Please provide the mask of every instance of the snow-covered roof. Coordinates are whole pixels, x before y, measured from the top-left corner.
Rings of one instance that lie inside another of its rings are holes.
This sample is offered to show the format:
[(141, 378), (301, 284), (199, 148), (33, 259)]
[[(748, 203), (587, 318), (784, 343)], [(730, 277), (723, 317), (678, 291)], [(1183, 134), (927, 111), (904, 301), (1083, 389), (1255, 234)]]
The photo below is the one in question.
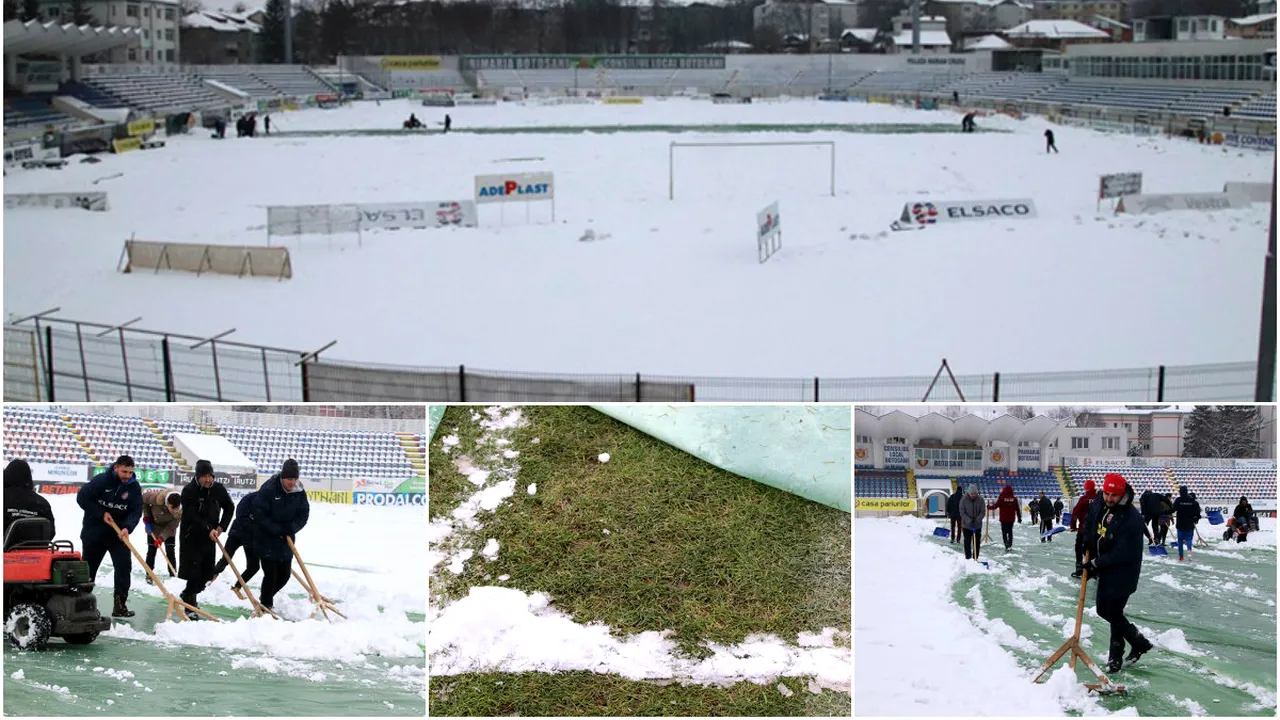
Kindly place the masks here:
[(1110, 38), (1109, 34), (1103, 31), (1073, 20), (1032, 20), (1009, 29), (1002, 33), (1008, 37), (1025, 37), (1063, 39), (1089, 39), (1094, 38), (1101, 39)]
[(992, 7), (998, 6), (1004, 4), (1012, 4), (1025, 9), (1032, 9), (1033, 5), (1029, 2), (1025, 2), (1021, 0), (930, 0), (933, 2), (945, 4), (972, 4), (981, 6)]
[(1233, 18), (1229, 21), (1237, 25), (1253, 25), (1269, 21), (1274, 21), (1277, 16), (1276, 12), (1275, 13), (1259, 14), (1238, 18)]
[(703, 45), (702, 49), (752, 49), (752, 45), (743, 41), (735, 40), (730, 40), (726, 41), (717, 41)]
[(844, 30), (841, 34), (841, 38), (852, 37), (860, 41), (868, 43), (874, 42), (878, 31), (874, 28), (850, 28)]
[(1121, 29), (1130, 29), (1130, 26), (1121, 22), (1105, 16), (1095, 14), (1090, 16), (1090, 20), (1093, 22)]
[(197, 29), (209, 29), (222, 32), (259, 32), (261, 29), (259, 25), (241, 14), (225, 13), (214, 11), (202, 11), (183, 16), (181, 23), (182, 28)]
[[(920, 46), (950, 46), (952, 42), (949, 36), (945, 31), (939, 30), (920, 30)], [(913, 46), (913, 32), (910, 30), (906, 30), (894, 36), (894, 43), (899, 46)]]
[(987, 35), (965, 46), (964, 50), (1000, 50), (1013, 48), (1014, 46), (1003, 39), (996, 35)]

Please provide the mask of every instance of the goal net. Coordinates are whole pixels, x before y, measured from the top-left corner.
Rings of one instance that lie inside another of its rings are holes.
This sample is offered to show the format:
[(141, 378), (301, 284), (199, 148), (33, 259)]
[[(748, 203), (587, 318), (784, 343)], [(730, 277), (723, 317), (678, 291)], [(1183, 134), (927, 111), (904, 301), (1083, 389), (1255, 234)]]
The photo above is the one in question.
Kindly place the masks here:
[(672, 141), (669, 150), (669, 199), (674, 200), (678, 194), (683, 197), (734, 196), (755, 192), (776, 196), (780, 190), (798, 194), (835, 195), (835, 143), (831, 141), (688, 142)]

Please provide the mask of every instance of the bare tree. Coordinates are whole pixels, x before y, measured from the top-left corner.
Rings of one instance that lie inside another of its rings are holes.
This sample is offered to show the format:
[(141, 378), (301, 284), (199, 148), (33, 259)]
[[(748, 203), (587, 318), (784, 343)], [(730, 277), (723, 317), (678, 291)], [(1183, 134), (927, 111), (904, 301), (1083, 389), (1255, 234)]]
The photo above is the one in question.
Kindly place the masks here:
[(1004, 407), (1003, 411), (1004, 413), (1013, 417), (1024, 420), (1029, 420), (1035, 417), (1036, 413), (1032, 406), (1022, 405), (1012, 405)]

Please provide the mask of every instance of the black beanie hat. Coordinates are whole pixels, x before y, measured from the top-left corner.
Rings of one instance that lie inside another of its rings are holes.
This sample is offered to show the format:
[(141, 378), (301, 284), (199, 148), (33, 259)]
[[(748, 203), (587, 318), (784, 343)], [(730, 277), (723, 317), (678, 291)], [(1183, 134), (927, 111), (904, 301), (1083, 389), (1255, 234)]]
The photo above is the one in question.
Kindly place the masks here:
[(198, 460), (195, 466), (195, 477), (197, 478), (202, 477), (207, 475), (212, 476), (214, 472), (211, 462), (203, 459), (202, 460)]
[(15, 459), (5, 467), (3, 475), (4, 480), (3, 483), (4, 487), (20, 487), (30, 489), (34, 487), (32, 472), (30, 467), (26, 460), (20, 459)]
[(291, 458), (284, 461), (280, 476), (283, 479), (296, 479), (300, 477), (300, 471), (299, 466), (296, 460)]

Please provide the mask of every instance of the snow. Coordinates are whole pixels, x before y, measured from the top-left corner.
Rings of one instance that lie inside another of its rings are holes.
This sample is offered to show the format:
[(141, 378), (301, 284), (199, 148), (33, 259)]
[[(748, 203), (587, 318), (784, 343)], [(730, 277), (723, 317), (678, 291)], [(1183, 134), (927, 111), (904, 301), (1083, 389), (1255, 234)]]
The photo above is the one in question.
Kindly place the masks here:
[(531, 495), (535, 495), (537, 491), (537, 483), (531, 483), (526, 487), (527, 494)]
[(608, 463), (611, 457), (609, 453), (603, 453), (598, 456), (598, 461), (601, 463)]
[[(1011, 655), (1001, 648), (1002, 643), (1017, 646), (1030, 641), (1017, 635), (1004, 622), (988, 624), (991, 635), (973, 624), (980, 616), (967, 614), (950, 599), (951, 585), (960, 576), (977, 570), (961, 556), (926, 542), (922, 536), (937, 526), (934, 522), (912, 517), (883, 519), (859, 518), (855, 523), (855, 595), (857, 602), (853, 631), (856, 656), (854, 702), (859, 715), (904, 715), (995, 716), (1064, 715), (1069, 710), (1098, 715), (1102, 710), (1065, 663), (1056, 669), (1044, 684), (1033, 684)], [(910, 592), (885, 592), (884, 579), (899, 577), (903, 567), (913, 568)], [(919, 624), (920, 618), (928, 618), (927, 626)]]
[(491, 537), (487, 542), (481, 554), (487, 559), (491, 561), (495, 560), (499, 552), (499, 541)]
[(1184, 632), (1180, 629), (1174, 628), (1154, 636), (1152, 642), (1159, 647), (1187, 655), (1197, 656), (1205, 654), (1194, 649), (1186, 639)]
[[(1084, 370), (1243, 361), (1256, 355), (1258, 305), (1269, 208), (1135, 217), (1095, 211), (1099, 174), (1142, 170), (1148, 192), (1217, 191), (1225, 181), (1268, 181), (1269, 154), (1204, 146), (1178, 139), (1110, 136), (1074, 128), (1055, 128), (1062, 155), (1042, 154), (1043, 121), (988, 117), (978, 123), (1009, 134), (717, 133), (627, 133), (210, 139), (203, 133), (171, 139), (163, 150), (104, 156), (102, 164), (9, 173), (5, 192), (106, 190), (109, 212), (25, 210), (6, 212), (3, 305), (17, 317), (57, 306), (61, 316), (112, 324), (143, 315), (143, 327), (208, 336), (235, 326), (237, 341), (303, 349), (338, 340), (331, 357), (353, 361), (562, 372), (628, 372), (774, 377), (931, 375), (944, 355), (957, 372)], [(479, 229), (385, 231), (354, 237), (288, 239), (295, 276), (286, 281), (114, 271), (125, 237), (219, 244), (266, 244), (264, 205), (440, 200), (471, 197), (475, 174), (519, 169), (556, 172), (556, 224), (547, 208), (483, 208)], [(724, 105), (675, 98), (632, 106), (540, 106), (535, 103), (449, 108), (458, 127), (593, 124), (828, 122), (959, 123), (955, 113), (868, 104), (798, 101)], [(940, 224), (918, 233), (888, 233), (906, 201), (1035, 197), (1039, 220)], [(1035, 267), (1071, 278), (1072, 298), (1072, 340), (1047, 353), (1036, 343), (993, 343), (966, 323), (935, 323), (940, 307), (957, 317), (982, 317), (999, 308), (1002, 327), (1025, 329), (1055, 324), (1060, 300)], [(396, 126), (412, 111), (432, 122), (445, 112), (399, 101), (273, 115), (279, 130)], [(673, 141), (831, 140), (837, 144), (837, 196), (827, 197), (828, 155), (817, 148), (685, 148), (676, 153), (676, 200), (667, 200), (669, 144)], [(762, 267), (756, 261), (754, 213), (775, 199), (785, 207), (790, 223), (783, 250)], [(831, 322), (844, 308), (873, 306), (893, 297), (893, 321), (876, 328), (874, 344), (859, 333), (831, 333)], [(1143, 323), (1124, 322), (1116, 310), (1116, 293), (1143, 298)], [(438, 312), (432, 297), (467, 297), (466, 312)], [(924, 280), (904, 294), (900, 272), (864, 272), (868, 268), (905, 268)], [(613, 237), (591, 244), (576, 241), (586, 226)], [(478, 328), (479, 318), (507, 318), (497, 333)], [(485, 267), (485, 291), (460, 268)], [(431, 326), (431, 333), (403, 333), (400, 326)], [(539, 163), (503, 162), (530, 155), (547, 158)], [(339, 284), (362, 288), (358, 294), (333, 291)], [(368, 318), (395, 316), (401, 323), (368, 322)], [(93, 186), (93, 180), (119, 172), (124, 176)]]
[(23, 670), (19, 669), (11, 674), (11, 678), (15, 680), (22, 680), (25, 678), (25, 674)]
[[(363, 665), (374, 660), (421, 660), (425, 633), (424, 622), (412, 622), (405, 613), (421, 614), (425, 605), (426, 570), (384, 549), (387, 542), (408, 547), (425, 545), (421, 508), (336, 505), (312, 502), (309, 523), (297, 536), (298, 549), (321, 593), (334, 600), (348, 619), (331, 622), (309, 619), (313, 607), (295, 578), (276, 598), (275, 611), (288, 621), (264, 618), (217, 622), (166, 622), (153, 627), (117, 623), (101, 636), (169, 646), (198, 646), (223, 649), (237, 662), (262, 668), (286, 666), (302, 677), (326, 670), (335, 662)], [(79, 534), (83, 516), (74, 495), (46, 496), (54, 512), (58, 539), (70, 540), (81, 550)], [(251, 609), (231, 592), (229, 570), (199, 596), (200, 604)], [(134, 559), (130, 606), (162, 602), (161, 590), (142, 582), (143, 571)], [(128, 682), (135, 677), (131, 671), (101, 666), (92, 668), (94, 673)], [(99, 588), (110, 587), (112, 569), (109, 555), (98, 572)], [(423, 667), (410, 667), (405, 682), (421, 684), (426, 681)], [(145, 530), (140, 523), (130, 538), (136, 548), (143, 548)], [(173, 580), (169, 588), (175, 595), (183, 589), (182, 582)], [(250, 581), (256, 593), (262, 574)]]
[(762, 684), (771, 683), (783, 676), (814, 676), (823, 687), (841, 690), (849, 689), (849, 649), (830, 646), (795, 647), (774, 636), (754, 635), (733, 646), (706, 643), (713, 655), (701, 661), (676, 656), (676, 645), (667, 632), (650, 631), (618, 638), (603, 623), (581, 624), (551, 606), (549, 595), (496, 587), (472, 587), (466, 597), (445, 608), (433, 624), (429, 640), (432, 675), (440, 676), (474, 672), (564, 672), (578, 670), (615, 674), (631, 680), (676, 680), (688, 684), (727, 685), (744, 680)]
[(442, 438), (442, 452), (447, 455), (451, 452), (452, 449), (458, 445), (460, 441), (458, 436), (455, 433)]

